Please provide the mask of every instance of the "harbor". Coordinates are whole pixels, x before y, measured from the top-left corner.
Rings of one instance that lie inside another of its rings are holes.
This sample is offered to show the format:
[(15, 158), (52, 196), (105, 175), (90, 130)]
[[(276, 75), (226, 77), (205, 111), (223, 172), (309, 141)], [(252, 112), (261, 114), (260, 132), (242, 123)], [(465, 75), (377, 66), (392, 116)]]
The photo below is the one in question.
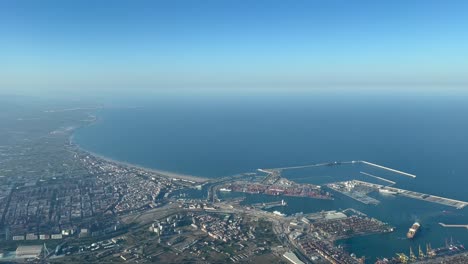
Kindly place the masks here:
[(413, 191), (406, 190), (393, 187), (385, 186), (377, 184), (356, 180), (353, 181), (358, 185), (360, 185), (374, 188), (376, 190), (384, 190), (395, 193), (395, 194), (411, 198), (425, 201), (444, 205), (457, 208), (458, 209), (462, 209), (468, 205), (468, 202), (448, 198), (427, 194), (421, 193)]

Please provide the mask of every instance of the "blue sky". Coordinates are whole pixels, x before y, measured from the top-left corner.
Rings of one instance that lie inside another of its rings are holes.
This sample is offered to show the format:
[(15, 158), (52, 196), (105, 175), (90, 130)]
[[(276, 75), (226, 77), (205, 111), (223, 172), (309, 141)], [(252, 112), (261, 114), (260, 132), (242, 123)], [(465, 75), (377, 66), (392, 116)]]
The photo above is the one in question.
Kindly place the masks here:
[(29, 93), (65, 91), (69, 92), (110, 91), (173, 91), (177, 92), (196, 91), (262, 91), (296, 89), (301, 90), (334, 89), (346, 87), (374, 89), (396, 89), (401, 86), (422, 89), (429, 87), (452, 87), (463, 90), (468, 81), (468, 1), (416, 1), (406, 0), (380, 1), (310, 0), (306, 1), (246, 0), (235, 0), (97, 1), (4, 0), (0, 2), (0, 91), (11, 93)]

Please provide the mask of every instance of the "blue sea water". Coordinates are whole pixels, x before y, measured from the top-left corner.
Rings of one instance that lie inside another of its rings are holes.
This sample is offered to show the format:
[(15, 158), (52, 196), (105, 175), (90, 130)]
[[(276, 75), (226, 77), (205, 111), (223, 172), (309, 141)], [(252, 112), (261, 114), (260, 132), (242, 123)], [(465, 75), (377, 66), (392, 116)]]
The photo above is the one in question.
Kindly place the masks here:
[[(84, 148), (111, 158), (153, 168), (207, 177), (219, 177), (264, 168), (281, 167), (332, 161), (366, 160), (418, 175), (415, 180), (373, 168), (323, 168), (285, 171), (285, 176), (294, 180), (321, 184), (345, 177), (357, 177), (362, 170), (397, 181), (397, 187), (468, 201), (468, 98), (444, 97), (424, 97), (378, 96), (366, 97), (352, 95), (347, 97), (341, 96), (284, 96), (161, 98), (139, 102), (139, 108), (110, 108), (100, 111), (98, 123), (76, 131), (74, 141)], [(445, 238), (452, 236), (468, 245), (468, 232), (464, 229), (444, 229), (436, 224), (440, 222), (468, 224), (468, 209), (458, 210), (443, 206), (399, 197), (376, 196), (383, 203), (378, 206), (365, 206), (342, 196), (331, 202), (299, 198), (289, 198), (289, 206), (283, 209), (288, 213), (303, 212), (354, 207), (397, 227), (397, 233), (357, 238), (340, 242), (353, 252), (373, 258), (381, 256), (391, 256), (397, 251), (407, 252), (410, 245), (432, 243), (433, 247), (442, 245)], [(408, 228), (416, 220), (423, 221), (423, 230), (415, 242), (402, 239)], [(248, 199), (276, 199), (271, 197), (252, 197)]]

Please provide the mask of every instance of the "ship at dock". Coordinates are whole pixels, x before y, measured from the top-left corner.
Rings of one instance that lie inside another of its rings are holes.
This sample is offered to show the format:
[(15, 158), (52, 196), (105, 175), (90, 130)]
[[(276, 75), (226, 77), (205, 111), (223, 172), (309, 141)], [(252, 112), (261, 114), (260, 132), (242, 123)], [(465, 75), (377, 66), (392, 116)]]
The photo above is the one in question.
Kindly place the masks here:
[(407, 234), (407, 238), (410, 239), (414, 238), (414, 237), (419, 229), (420, 228), (420, 224), (417, 222), (415, 222), (411, 227), (408, 232)]

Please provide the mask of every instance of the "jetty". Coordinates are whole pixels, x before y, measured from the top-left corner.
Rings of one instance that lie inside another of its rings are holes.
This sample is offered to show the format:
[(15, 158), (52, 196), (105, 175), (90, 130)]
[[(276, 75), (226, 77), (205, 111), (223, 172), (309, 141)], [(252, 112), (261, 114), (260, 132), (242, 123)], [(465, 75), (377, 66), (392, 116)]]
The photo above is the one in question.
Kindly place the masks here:
[(360, 174), (375, 178), (389, 183), (392, 185), (396, 184), (396, 182), (386, 179), (382, 177), (377, 176), (369, 173), (363, 172), (361, 170)]

